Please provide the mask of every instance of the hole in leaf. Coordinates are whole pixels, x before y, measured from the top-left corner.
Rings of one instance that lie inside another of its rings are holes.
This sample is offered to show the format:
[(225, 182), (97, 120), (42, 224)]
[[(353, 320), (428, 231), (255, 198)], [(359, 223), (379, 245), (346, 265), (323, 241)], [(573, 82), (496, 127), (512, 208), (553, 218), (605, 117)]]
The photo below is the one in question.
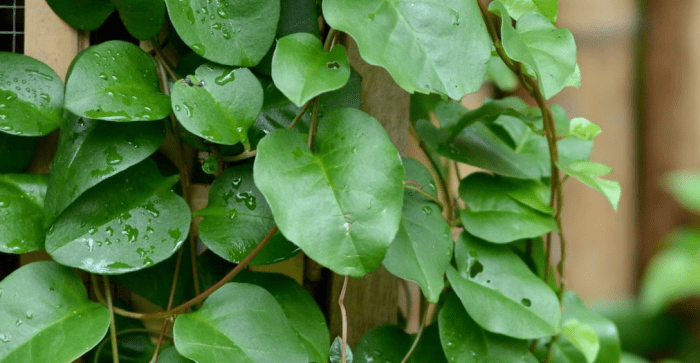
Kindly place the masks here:
[(469, 274), (471, 278), (475, 278), (475, 277), (484, 270), (483, 265), (477, 260), (476, 259), (472, 265), (471, 265), (470, 269)]
[(530, 307), (532, 304), (530, 299), (524, 298), (521, 301), (522, 305), (524, 305), (526, 307)]
[(327, 66), (328, 69), (338, 69), (340, 68), (340, 64), (336, 61), (331, 61), (333, 62), (327, 62), (326, 66)]

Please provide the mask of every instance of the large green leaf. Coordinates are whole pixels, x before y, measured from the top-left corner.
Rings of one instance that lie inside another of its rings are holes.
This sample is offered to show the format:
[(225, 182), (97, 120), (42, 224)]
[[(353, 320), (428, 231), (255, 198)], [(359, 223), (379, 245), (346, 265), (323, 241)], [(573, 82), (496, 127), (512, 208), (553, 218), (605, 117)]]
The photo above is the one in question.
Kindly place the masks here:
[(158, 363), (192, 363), (195, 362), (184, 357), (179, 354), (174, 346), (172, 346), (163, 350), (158, 357)]
[(177, 316), (173, 331), (175, 346), (181, 355), (198, 362), (229, 362), (252, 363), (287, 362), (292, 363), (308, 363), (306, 350), (293, 331), (282, 309), (271, 294), (261, 287), (249, 284), (232, 282), (225, 285), (212, 294), (197, 312)]
[(0, 176), (0, 252), (19, 254), (42, 249), (44, 245), (45, 230), (43, 220), (43, 209), (48, 175), (24, 174), (6, 174)]
[[(255, 185), (253, 179), (252, 164), (241, 164), (227, 169), (216, 178), (209, 193), (209, 202), (206, 208), (195, 213), (195, 215), (204, 217), (199, 226), (200, 239), (216, 254), (229, 261), (239, 263), (259, 244), (262, 239), (275, 224), (271, 211), (264, 197)], [(278, 232), (264, 249), (251, 261), (251, 265), (263, 265), (282, 261), (296, 254), (300, 249), (288, 241)]]
[(356, 109), (339, 109), (328, 114), (320, 121), (313, 145), (313, 153), (298, 134), (284, 129), (274, 131), (260, 141), (254, 167), (255, 182), (269, 203), (275, 220), (283, 234), (317, 262), (342, 275), (361, 276), (376, 269), (381, 262), (398, 229), (401, 216), (404, 172), (398, 152), (379, 123), (372, 117)]
[(360, 1), (352, 0), (325, 0), (323, 4), (323, 14), (327, 22), (334, 28), (350, 34), (357, 42), (361, 56), (369, 63), (381, 66), (387, 69), (399, 86), (411, 93), (415, 92), (444, 94), (454, 99), (461, 99), (465, 94), (477, 91), (483, 82), (491, 52), (492, 43), (477, 4), (472, 1), (450, 0), (432, 0), (419, 2), (404, 0), (395, 1), (375, 0)]
[(177, 176), (166, 178), (160, 175), (153, 160), (145, 160), (84, 193), (59, 216), (47, 233), (46, 242), (46, 250), (58, 263), (101, 274), (117, 274), (138, 270), (152, 265), (166, 259), (176, 251), (187, 237), (191, 218), (189, 207), (185, 201), (170, 189), (177, 180)]
[(621, 187), (619, 182), (599, 178), (599, 176), (608, 174), (612, 172), (611, 168), (600, 163), (585, 161), (581, 161), (565, 165), (559, 165), (559, 168), (568, 175), (574, 177), (583, 183), (600, 192), (610, 203), (613, 209), (617, 210), (618, 204), (621, 194)]
[(46, 221), (51, 224), (62, 211), (87, 190), (110, 177), (145, 159), (158, 149), (165, 137), (165, 131), (162, 123), (141, 123), (137, 124), (96, 121), (70, 115), (66, 119), (61, 131), (57, 150), (51, 167), (45, 205)]
[(69, 268), (50, 261), (42, 261), (26, 265), (15, 271), (0, 282), (0, 363), (43, 363), (47, 362), (62, 363), (72, 362), (97, 344), (105, 335), (110, 323), (109, 311), (101, 305), (90, 301), (80, 278)]
[(237, 275), (236, 281), (253, 283), (264, 288), (273, 295), (281, 307), (293, 330), (304, 345), (310, 362), (328, 362), (329, 354), (330, 334), (323, 314), (311, 295), (293, 279), (285, 275), (273, 273), (256, 273), (245, 271), (249, 273)]
[[(413, 191), (405, 191), (404, 197), (403, 213), (398, 232), (388, 250), (383, 263), (387, 270), (398, 277), (414, 281), (419, 284), (423, 293), (430, 302), (437, 302), (444, 287), (444, 280), (445, 270), (451, 260), (453, 247), (452, 236), (448, 225), (443, 217), (439, 206), (426, 197)], [(413, 159), (404, 158), (403, 162), (408, 183), (416, 185), (429, 194), (437, 195), (437, 190), (429, 171), (419, 162)]]
[(71, 64), (65, 90), (65, 108), (77, 115), (88, 118), (112, 121), (145, 121), (162, 119), (171, 113), (170, 98), (161, 92), (153, 59), (137, 46), (127, 42), (114, 40), (90, 47), (78, 54)]
[(0, 174), (9, 173), (17, 173), (25, 171), (30, 164), (34, 156), (37, 146), (37, 138), (33, 137), (18, 136), (0, 132)]
[(247, 131), (254, 123), (263, 106), (263, 90), (259, 82), (249, 69), (224, 67), (209, 63), (196, 68), (195, 76), (191, 75), (175, 83), (172, 90), (172, 103), (175, 114), (182, 125), (189, 131), (210, 141), (221, 144), (233, 145), (239, 142), (247, 143)]
[[(574, 292), (569, 291), (563, 294), (562, 302), (564, 310), (562, 317), (563, 321), (576, 320), (587, 325), (592, 330), (596, 337), (598, 345), (597, 356), (594, 360), (588, 359), (589, 362), (602, 363), (617, 363), (620, 358), (620, 339), (617, 328), (613, 322), (599, 314), (588, 309)], [(564, 346), (569, 339), (560, 339), (559, 344)], [(590, 354), (594, 357), (597, 355)]]
[(538, 338), (557, 334), (560, 330), (561, 313), (557, 297), (551, 289), (534, 274), (530, 270), (524, 262), (507, 246), (497, 246), (463, 233), (457, 243), (455, 250), (455, 258), (458, 268), (447, 267), (447, 276), (454, 290), (469, 314), (480, 326), (488, 331), (522, 339)]
[(527, 13), (519, 17), (517, 23), (517, 30), (511, 23), (509, 14), (502, 2), (497, 0), (489, 4), (489, 10), (499, 15), (503, 19), (508, 19), (501, 22), (501, 33), (503, 47), (508, 57), (516, 61), (520, 62), (533, 69), (537, 76), (540, 88), (545, 98), (548, 99), (555, 95), (565, 87), (576, 70), (576, 47), (573, 35), (568, 29), (563, 28), (559, 29), (554, 26), (550, 19), (539, 13)]
[(664, 178), (663, 185), (665, 190), (669, 192), (679, 204), (693, 213), (700, 214), (700, 173), (696, 171), (688, 170), (684, 171), (675, 171), (667, 174)]
[(64, 94), (61, 80), (53, 70), (45, 64), (28, 56), (7, 52), (0, 52), (0, 131), (14, 135), (33, 136), (40, 136), (45, 135), (57, 128), (61, 122), (62, 110)]
[(81, 30), (94, 30), (100, 27), (111, 13), (116, 9), (110, 0), (47, 0), (46, 2), (59, 17), (72, 26)]
[(530, 12), (537, 12), (548, 18), (552, 23), (556, 22), (558, 11), (558, 0), (500, 0), (514, 19), (517, 20), (523, 15)]
[(273, 42), (276, 31), (280, 13), (280, 0), (232, 0), (222, 1), (200, 0), (165, 0), (172, 23), (181, 39), (199, 55), (209, 60), (220, 64), (247, 67), (256, 65), (267, 52)]
[(166, 10), (164, 0), (110, 0), (115, 6), (123, 23), (131, 35), (140, 40), (148, 40), (157, 36), (163, 25)]
[(278, 40), (272, 60), (272, 77), (275, 84), (290, 100), (300, 107), (314, 97), (322, 93), (338, 89), (346, 84), (350, 76), (350, 68), (345, 47), (339, 44), (329, 51), (325, 51), (319, 38), (313, 34), (305, 33), (296, 33), (284, 37)]
[(400, 363), (408, 350), (410, 349), (412, 342), (411, 336), (402, 329), (394, 325), (381, 325), (366, 333), (358, 343), (353, 353), (355, 357), (354, 362), (359, 363), (386, 362), (384, 363)]

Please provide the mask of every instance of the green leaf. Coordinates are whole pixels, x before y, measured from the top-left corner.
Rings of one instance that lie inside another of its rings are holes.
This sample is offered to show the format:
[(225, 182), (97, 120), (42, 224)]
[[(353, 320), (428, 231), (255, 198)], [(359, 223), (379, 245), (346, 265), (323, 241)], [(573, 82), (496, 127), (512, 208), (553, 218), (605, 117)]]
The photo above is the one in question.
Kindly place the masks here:
[(448, 361), (442, 348), (440, 337), (439, 328), (437, 323), (433, 323), (424, 329), (422, 336), (415, 349), (408, 361), (408, 363), (422, 363), (426, 362), (437, 363), (447, 363)]
[(371, 330), (365, 334), (357, 344), (354, 354), (356, 356), (355, 363), (361, 363), (384, 362), (389, 363), (400, 363), (412, 344), (413, 338), (402, 329), (394, 325), (382, 325)]
[[(585, 350), (575, 343), (569, 334), (567, 334), (569, 323), (565, 323), (562, 331), (565, 336), (586, 355), (588, 362), (603, 363), (618, 363), (620, 356), (620, 338), (615, 324), (610, 320), (597, 313), (587, 309), (579, 297), (573, 292), (570, 291), (563, 294), (562, 302), (564, 310), (563, 317), (564, 321), (568, 321), (575, 320), (582, 324), (586, 325), (589, 329), (583, 328), (585, 330), (591, 329), (586, 334), (592, 338), (591, 334), (595, 335), (596, 344)], [(560, 339), (559, 344), (567, 344), (567, 339)], [(594, 349), (597, 344), (599, 349)], [(587, 349), (589, 354), (585, 354)]]
[(511, 250), (506, 246), (497, 246), (463, 233), (455, 246), (455, 258), (458, 268), (447, 267), (447, 276), (454, 290), (469, 314), (480, 326), (489, 331), (521, 339), (531, 339), (557, 334), (560, 330), (561, 314), (557, 297), (549, 287), (530, 271), (526, 264)]
[(43, 136), (54, 130), (60, 125), (61, 121), (64, 94), (61, 80), (53, 70), (45, 64), (28, 56), (7, 52), (0, 52), (0, 104), (0, 131), (9, 134), (27, 136)]
[[(439, 206), (426, 197), (413, 191), (406, 190), (404, 194), (403, 212), (398, 232), (388, 250), (383, 262), (388, 271), (397, 276), (418, 283), (429, 302), (437, 303), (444, 286), (444, 280), (445, 270), (451, 260), (453, 247), (452, 237), (449, 226), (443, 217)], [(408, 183), (412, 185), (418, 184), (421, 189), (430, 194), (437, 195), (437, 190), (429, 171), (417, 160), (404, 158), (403, 162)]]
[(65, 92), (65, 108), (78, 116), (94, 119), (113, 121), (144, 121), (157, 120), (167, 117), (171, 112), (169, 97), (161, 93), (153, 59), (137, 46), (127, 42), (114, 40), (90, 47), (78, 54), (71, 64), (67, 78)]
[(153, 161), (146, 160), (101, 183), (87, 191), (65, 210), (49, 229), (46, 239), (46, 250), (59, 263), (99, 274), (117, 274), (138, 270), (152, 265), (168, 258), (178, 249), (188, 234), (191, 217), (187, 203), (170, 189), (177, 180), (177, 176), (166, 178), (160, 175)]
[(37, 138), (31, 137), (18, 136), (0, 132), (0, 174), (11, 173), (17, 173), (25, 171), (29, 166), (34, 156), (37, 146)]
[[(513, 27), (510, 21), (501, 21), (502, 44), (507, 56), (516, 61), (520, 62), (533, 69), (537, 76), (540, 88), (545, 98), (549, 99), (563, 89), (567, 84), (571, 75), (575, 73), (576, 65), (576, 46), (572, 33), (567, 29), (554, 27), (550, 19), (539, 13), (527, 13), (518, 18), (517, 30)], [(494, 1), (489, 6), (489, 10), (499, 15), (503, 19), (508, 19), (509, 13), (501, 1)]]
[[(242, 164), (226, 169), (214, 182), (209, 193), (209, 203), (206, 208), (195, 213), (195, 215), (204, 217), (199, 226), (200, 239), (216, 254), (229, 261), (239, 263), (252, 251), (275, 224), (271, 211), (264, 197), (255, 185), (253, 179), (252, 164)], [(261, 265), (275, 263), (289, 258), (299, 252), (299, 248), (288, 241), (280, 234), (276, 234), (266, 247), (251, 261), (251, 265)]]
[(24, 174), (6, 174), (0, 176), (0, 252), (20, 254), (43, 249), (45, 233), (43, 221), (43, 209), (48, 175)]
[(70, 363), (98, 344), (105, 335), (110, 323), (110, 315), (105, 307), (89, 300), (82, 282), (78, 276), (69, 268), (50, 261), (42, 261), (26, 265), (16, 270), (0, 282), (0, 343), (3, 348), (0, 352), (0, 363), (12, 363), (16, 362), (33, 363), (53, 362), (58, 363)]
[(46, 0), (48, 4), (57, 15), (66, 22), (77, 29), (89, 31), (94, 30), (100, 27), (111, 13), (116, 9), (110, 0)]
[(165, 132), (163, 125), (158, 122), (138, 124), (96, 121), (70, 115), (66, 119), (61, 131), (57, 150), (51, 165), (45, 205), (46, 220), (49, 224), (55, 220), (61, 212), (86, 191), (106, 179), (140, 162), (155, 152), (164, 140)]
[(259, 82), (249, 69), (224, 67), (208, 63), (197, 68), (194, 76), (190, 75), (174, 84), (172, 91), (172, 103), (175, 114), (182, 125), (189, 131), (212, 142), (221, 144), (232, 145), (240, 142), (247, 143), (247, 131), (254, 123), (263, 106), (263, 89)]
[(664, 178), (663, 183), (663, 188), (674, 197), (675, 201), (688, 210), (696, 214), (700, 214), (700, 174), (696, 171), (687, 170), (685, 171), (676, 171), (668, 173)]
[(532, 238), (554, 231), (558, 230), (555, 220), (543, 197), (549, 197), (540, 188), (540, 183), (533, 181), (520, 181), (516, 179), (510, 179), (506, 181), (488, 174), (479, 172), (470, 174), (460, 182), (459, 191), (461, 199), (465, 202), (467, 209), (459, 213), (466, 231), (473, 235), (493, 243), (506, 243), (521, 239)]
[(279, 305), (271, 294), (261, 287), (249, 284), (232, 282), (225, 285), (212, 294), (196, 312), (180, 315), (175, 320), (173, 331), (175, 346), (181, 355), (198, 362), (239, 362), (258, 363), (277, 362), (304, 363), (308, 362), (305, 348), (296, 336)]
[[(329, 359), (330, 363), (342, 363), (342, 341), (340, 337), (336, 337), (331, 346), (329, 354)], [(349, 346), (345, 343), (346, 349), (346, 363), (353, 363), (354, 359), (353, 353)]]
[(474, 363), (481, 362), (512, 362), (534, 363), (538, 361), (529, 353), (527, 342), (491, 333), (483, 329), (468, 314), (457, 296), (450, 294), (447, 298), (438, 316), (440, 340), (445, 355), (450, 362)]
[(303, 106), (306, 102), (319, 94), (341, 88), (346, 84), (350, 76), (350, 67), (348, 62), (347, 53), (343, 45), (337, 45), (329, 51), (325, 51), (321, 42), (317, 36), (307, 33), (296, 33), (279, 39), (272, 60), (272, 79), (281, 92), (299, 107)]
[(536, 12), (548, 18), (553, 23), (555, 23), (557, 19), (558, 9), (558, 0), (501, 0), (501, 1), (512, 17), (517, 20), (523, 15), (530, 12)]
[(573, 345), (585, 357), (585, 361), (589, 363), (593, 363), (598, 355), (600, 347), (600, 343), (597, 334), (589, 325), (578, 320), (578, 319), (573, 318), (565, 321), (562, 327), (562, 336), (567, 338), (569, 344)]
[(376, 269), (381, 262), (398, 229), (401, 216), (404, 172), (398, 152), (379, 123), (372, 117), (356, 109), (339, 109), (328, 114), (320, 121), (311, 151), (299, 134), (286, 130), (275, 130), (260, 141), (254, 167), (255, 183), (269, 203), (275, 220), (283, 234), (317, 262), (342, 275), (361, 276)]
[(241, 0), (216, 1), (204, 0), (165, 0), (171, 22), (181, 39), (199, 55), (211, 61), (224, 65), (248, 67), (258, 64), (273, 43), (280, 13), (280, 0), (259, 0), (255, 1)]
[(570, 134), (579, 138), (583, 140), (592, 140), (601, 132), (601, 128), (597, 125), (584, 118), (576, 118), (571, 120), (570, 125)]
[(509, 69), (500, 57), (496, 55), (492, 55), (487, 70), (487, 76), (494, 84), (500, 90), (507, 92), (514, 92), (519, 86), (519, 81), (517, 75), (513, 71)]
[(184, 357), (179, 354), (174, 346), (168, 348), (163, 350), (158, 357), (158, 363), (193, 363), (195, 362)]
[(442, 100), (441, 95), (433, 94), (428, 95), (419, 93), (415, 93), (410, 96), (410, 107), (409, 118), (412, 124), (413, 124), (420, 119), (430, 120), (430, 114), (438, 105)]
[(472, 1), (450, 0), (431, 0), (419, 2), (404, 0), (397, 1), (371, 0), (359, 2), (355, 0), (328, 0), (323, 2), (323, 16), (331, 27), (350, 34), (356, 41), (362, 58), (369, 63), (386, 68), (399, 86), (411, 93), (415, 92), (444, 94), (456, 100), (461, 99), (465, 94), (477, 91), (483, 82), (491, 52), (492, 43), (477, 4)]
[(619, 182), (599, 178), (599, 176), (609, 174), (613, 170), (602, 164), (594, 162), (582, 161), (563, 166), (559, 163), (559, 168), (568, 175), (575, 177), (580, 181), (590, 187), (599, 191), (610, 203), (613, 209), (617, 210), (618, 204), (621, 194), (621, 188)]
[(119, 13), (120, 18), (131, 35), (140, 40), (148, 40), (153, 38), (158, 35), (163, 25), (166, 10), (164, 0), (111, 0)]
[[(144, 328), (139, 328), (135, 329), (125, 329), (117, 331), (117, 343), (120, 363), (145, 363), (150, 361), (155, 350), (155, 345), (151, 340), (149, 331)], [(113, 363), (113, 357), (111, 349), (111, 337), (108, 336), (91, 352), (86, 361), (93, 363)], [(158, 362), (163, 363), (159, 355)], [(122, 326), (117, 322), (118, 327)]]
[(254, 272), (246, 271), (245, 275), (241, 273), (236, 277), (236, 281), (251, 283), (262, 287), (272, 294), (281, 307), (290, 324), (292, 329), (305, 347), (308, 355), (308, 360), (312, 362), (329, 362), (329, 350), (330, 334), (323, 313), (318, 306), (312, 296), (293, 279), (283, 274)]

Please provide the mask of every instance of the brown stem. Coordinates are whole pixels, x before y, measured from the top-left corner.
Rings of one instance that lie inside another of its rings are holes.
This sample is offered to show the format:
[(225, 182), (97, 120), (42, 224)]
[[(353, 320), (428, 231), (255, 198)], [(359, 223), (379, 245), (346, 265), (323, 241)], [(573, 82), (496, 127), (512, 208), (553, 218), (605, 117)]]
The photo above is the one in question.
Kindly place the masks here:
[(348, 276), (345, 276), (342, 288), (340, 294), (338, 302), (341, 311), (342, 327), (341, 355), (341, 363), (347, 363), (347, 335), (348, 331), (347, 314), (346, 309), (344, 304), (344, 300), (346, 293), (348, 281)]
[(227, 162), (236, 162), (248, 159), (255, 157), (257, 153), (255, 149), (250, 151), (245, 151), (240, 154), (232, 156), (222, 157), (220, 158), (223, 160)]
[[(183, 249), (180, 248), (177, 255), (176, 260), (175, 269), (173, 273), (173, 277), (166, 310), (171, 309), (174, 302), (174, 297), (177, 290), (177, 285), (182, 258), (183, 253)], [(169, 319), (165, 319), (162, 325), (161, 331), (155, 348), (154, 353), (150, 362), (153, 363), (157, 363), (158, 356), (160, 351), (165, 334), (169, 323)]]
[(313, 137), (314, 137), (317, 125), (317, 121), (319, 105), (319, 99), (321, 99), (317, 96), (314, 100), (314, 104), (312, 113), (311, 118), (311, 123), (308, 136), (307, 143), (309, 147), (313, 150)]
[(303, 106), (299, 112), (295, 117), (291, 123), (287, 126), (287, 129), (290, 130), (294, 128), (301, 119), (303, 115), (308, 109), (311, 105), (314, 100), (308, 100)]
[(105, 288), (105, 292), (107, 301), (107, 306), (109, 310), (110, 316), (110, 335), (113, 363), (119, 363), (119, 358), (117, 337), (115, 321), (114, 314), (114, 309), (113, 302), (111, 294), (111, 289), (108, 277), (103, 275), (103, 280)]

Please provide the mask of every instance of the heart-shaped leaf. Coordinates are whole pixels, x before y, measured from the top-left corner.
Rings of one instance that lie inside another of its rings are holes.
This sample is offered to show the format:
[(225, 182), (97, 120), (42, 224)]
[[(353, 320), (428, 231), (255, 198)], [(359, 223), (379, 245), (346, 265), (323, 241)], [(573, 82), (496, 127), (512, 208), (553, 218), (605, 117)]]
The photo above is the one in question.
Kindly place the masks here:
[(161, 92), (153, 59), (136, 45), (122, 41), (109, 41), (88, 48), (76, 56), (71, 65), (66, 83), (64, 107), (76, 115), (88, 118), (112, 121), (145, 121), (163, 119), (171, 113), (170, 98)]
[(209, 296), (200, 309), (193, 313), (179, 315), (175, 321), (173, 331), (175, 345), (179, 353), (188, 358), (200, 362), (243, 362), (258, 363), (277, 362), (308, 363), (306, 350), (293, 331), (283, 311), (272, 295), (261, 287), (249, 284), (232, 282), (225, 285)]
[(210, 141), (221, 144), (233, 145), (239, 142), (247, 143), (247, 131), (254, 123), (263, 106), (263, 89), (259, 82), (249, 69), (224, 67), (208, 63), (197, 68), (194, 76), (189, 76), (174, 85), (172, 91), (172, 103), (175, 114), (182, 125), (189, 131)]
[(18, 136), (0, 132), (0, 174), (13, 173), (17, 173), (25, 171), (31, 163), (37, 147), (37, 138), (31, 137)]
[(361, 276), (376, 269), (381, 262), (399, 227), (403, 201), (403, 169), (398, 152), (389, 139), (385, 131), (375, 119), (359, 110), (347, 108), (333, 111), (320, 120), (312, 151), (296, 133), (283, 129), (273, 131), (260, 141), (254, 167), (255, 183), (266, 198), (281, 232), (314, 260), (342, 275)]
[[(453, 246), (452, 237), (448, 224), (442, 216), (440, 207), (426, 197), (413, 191), (405, 191), (404, 197), (403, 213), (398, 232), (388, 250), (383, 263), (387, 270), (398, 277), (418, 283), (423, 293), (430, 302), (437, 302), (444, 287), (444, 280), (445, 270), (451, 260)], [(437, 190), (429, 171), (419, 162), (413, 159), (404, 158), (403, 163), (405, 170), (407, 182), (433, 195), (437, 195)]]
[(558, 0), (500, 0), (513, 18), (513, 19), (518, 20), (523, 15), (530, 12), (536, 12), (541, 14), (548, 18), (552, 23), (556, 22), (558, 11)]
[(254, 1), (244, 0), (213, 1), (209, 0), (165, 0), (172, 23), (181, 39), (199, 55), (211, 61), (221, 64), (235, 66), (248, 67), (256, 65), (267, 52), (273, 42), (276, 31), (280, 13), (280, 0), (258, 0)]
[(138, 124), (96, 121), (74, 116), (68, 116), (62, 128), (58, 146), (51, 168), (45, 204), (46, 219), (49, 224), (55, 220), (61, 212), (87, 190), (110, 177), (145, 159), (158, 149), (165, 137), (164, 126), (158, 122)]
[[(209, 193), (209, 202), (206, 208), (195, 213), (195, 215), (204, 217), (199, 226), (200, 239), (215, 253), (228, 261), (239, 263), (259, 244), (262, 239), (275, 224), (270, 208), (262, 195), (255, 185), (253, 179), (252, 164), (243, 164), (228, 168), (216, 178)], [(261, 265), (279, 262), (291, 257), (299, 252), (299, 248), (288, 241), (278, 232), (264, 249), (251, 261), (251, 265)]]
[(46, 1), (53, 11), (64, 21), (77, 29), (90, 31), (99, 28), (107, 18), (116, 9), (110, 0), (48, 0)]
[(48, 134), (59, 126), (61, 122), (63, 101), (64, 95), (61, 80), (53, 70), (45, 64), (28, 56), (7, 52), (0, 52), (0, 131), (10, 134), (28, 136), (40, 136)]
[(43, 221), (43, 207), (46, 191), (48, 176), (32, 174), (6, 174), (0, 176), (0, 252), (18, 254), (43, 249), (45, 231)]
[(619, 182), (603, 179), (599, 177), (613, 172), (611, 168), (600, 163), (584, 161), (564, 165), (559, 164), (559, 168), (568, 175), (574, 177), (583, 183), (600, 192), (610, 203), (613, 209), (617, 210), (619, 200), (621, 196), (621, 187)]
[(317, 36), (307, 33), (297, 33), (278, 39), (272, 62), (272, 79), (281, 92), (299, 107), (303, 106), (306, 102), (319, 94), (341, 88), (346, 84), (350, 76), (350, 68), (345, 47), (341, 45), (337, 45), (328, 52), (324, 50), (323, 45)]
[(549, 287), (532, 273), (525, 263), (507, 246), (497, 246), (463, 233), (455, 246), (455, 258), (459, 269), (448, 267), (447, 276), (453, 288), (468, 313), (480, 326), (488, 331), (521, 339), (529, 339), (550, 336), (558, 333), (560, 329), (561, 313), (557, 297)]
[(323, 16), (330, 26), (349, 34), (357, 41), (361, 56), (369, 63), (381, 66), (387, 69), (398, 85), (409, 92), (440, 93), (457, 100), (462, 98), (465, 94), (477, 91), (483, 82), (491, 52), (492, 43), (477, 4), (472, 1), (450, 0), (432, 0), (419, 2), (404, 0), (397, 1), (371, 0), (359, 2), (355, 0), (328, 0), (323, 2)]
[(187, 237), (191, 218), (189, 207), (185, 201), (170, 189), (177, 180), (177, 176), (166, 178), (160, 175), (153, 160), (146, 160), (88, 190), (64, 211), (49, 229), (46, 239), (46, 251), (59, 263), (99, 274), (117, 274), (138, 270), (152, 265), (166, 259), (176, 251)]
[(68, 363), (78, 358), (97, 344), (105, 335), (110, 323), (110, 315), (105, 307), (89, 300), (81, 279), (69, 268), (50, 261), (41, 261), (26, 265), (15, 271), (0, 282), (0, 347), (0, 363), (24, 362), (29, 363), (40, 363), (45, 362)]

